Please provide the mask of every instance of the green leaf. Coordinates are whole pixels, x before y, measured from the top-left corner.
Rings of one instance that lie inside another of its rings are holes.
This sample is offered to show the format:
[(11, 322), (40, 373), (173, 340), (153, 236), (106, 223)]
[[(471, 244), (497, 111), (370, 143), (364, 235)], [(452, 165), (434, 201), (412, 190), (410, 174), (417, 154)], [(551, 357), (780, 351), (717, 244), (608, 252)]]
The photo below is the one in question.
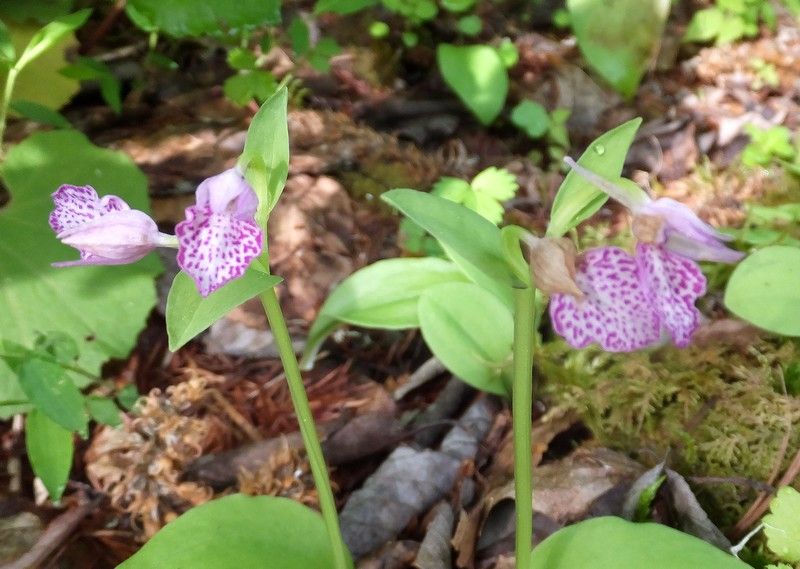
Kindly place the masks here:
[(167, 525), (128, 560), (119, 565), (117, 569), (151, 569), (155, 567), (206, 569), (237, 569), (263, 567), (290, 569), (328, 568), (334, 566), (324, 522), (318, 513), (290, 499), (263, 496), (251, 497), (238, 494), (217, 499), (192, 509)]
[(60, 17), (46, 25), (33, 35), (24, 51), (22, 53), (14, 66), (17, 70), (21, 70), (31, 62), (65, 38), (85, 23), (91, 13), (91, 9), (85, 9), (72, 14)]
[(432, 194), (457, 203), (463, 203), (467, 196), (472, 190), (469, 183), (461, 179), (445, 176), (436, 181), (431, 189)]
[[(571, 170), (565, 178), (555, 198), (552, 208), (550, 222), (546, 235), (553, 237), (560, 237), (599, 210), (607, 199), (607, 195), (575, 172)], [(592, 142), (577, 162), (582, 166), (611, 181), (619, 179), (629, 147), (641, 122), (641, 118), (635, 118), (605, 133)]]
[(268, 216), (280, 197), (288, 175), (289, 153), (287, 110), (288, 93), (285, 87), (271, 96), (261, 107), (252, 120), (247, 135), (243, 152), (237, 163), (259, 198), (259, 208), (255, 219), (265, 228)]
[(277, 83), (274, 77), (270, 72), (259, 70), (255, 70), (233, 75), (225, 80), (223, 87), (223, 91), (226, 97), (235, 103), (242, 106), (249, 104), (253, 100), (261, 102), (268, 100), (276, 91)]
[(34, 409), (26, 416), (26, 450), (35, 474), (41, 479), (50, 496), (51, 500), (55, 502), (59, 501), (65, 489), (72, 463), (74, 449), (72, 433), (60, 426), (39, 410)]
[[(46, 221), (54, 206), (50, 195), (60, 184), (92, 185), (101, 194), (113, 193), (125, 199), (133, 209), (149, 211), (145, 177), (127, 155), (93, 146), (83, 135), (75, 131), (65, 130), (34, 134), (9, 150), (1, 173), (11, 195), (10, 203), (0, 211), (0, 235), (14, 236), (12, 240), (0, 240), (0, 263), (3, 281), (0, 302), (3, 325), (0, 329), (0, 341), (12, 340), (25, 346), (32, 346), (41, 330), (64, 332), (76, 342), (80, 355), (75, 364), (91, 373), (98, 373), (102, 364), (111, 357), (127, 357), (156, 299), (154, 278), (162, 269), (154, 254), (133, 265), (55, 268), (50, 263), (78, 258), (78, 251), (59, 243)], [(0, 363), (0, 401), (25, 399), (13, 373), (4, 363)], [(87, 378), (70, 372), (70, 377), (81, 385), (86, 384)], [(0, 407), (0, 416), (6, 416), (20, 408)]]
[(322, 73), (329, 71), (331, 66), (330, 61), (331, 58), (341, 52), (341, 47), (333, 38), (327, 37), (322, 37), (317, 43), (308, 55), (308, 60), (311, 66), (316, 70)]
[(498, 53), (506, 68), (511, 68), (516, 65), (519, 59), (519, 51), (514, 43), (509, 38), (504, 38), (500, 43), (497, 48)]
[(314, 13), (317, 14), (328, 12), (344, 15), (355, 13), (378, 4), (380, 0), (318, 0), (314, 7)]
[(615, 517), (598, 517), (568, 526), (554, 533), (533, 550), (530, 569), (738, 569), (750, 569), (750, 566), (731, 555), (697, 538), (660, 524), (648, 523), (634, 523)]
[(128, 0), (126, 8), (130, 17), (132, 9), (137, 14), (131, 18), (138, 24), (143, 18), (149, 25), (174, 37), (199, 36), (218, 33), (222, 30), (235, 30), (244, 28), (280, 24), (280, 0), (238, 0), (234, 3), (227, 0), (205, 0), (201, 3), (194, 0)]
[(257, 59), (254, 53), (248, 49), (237, 47), (229, 51), (226, 58), (228, 65), (234, 69), (241, 70), (252, 70), (256, 68), (257, 64)]
[(291, 22), (286, 31), (286, 32), (290, 39), (292, 49), (296, 55), (301, 57), (307, 53), (310, 48), (311, 44), (310, 32), (308, 26), (300, 16), (296, 16)]
[(626, 98), (634, 95), (641, 79), (656, 55), (670, 7), (670, 0), (567, 0), (573, 29), (581, 52), (585, 59), (605, 80)]
[(550, 118), (546, 109), (539, 103), (529, 100), (524, 100), (512, 109), (510, 118), (512, 123), (522, 130), (530, 137), (535, 139), (544, 136), (547, 132), (550, 125)]
[(463, 206), (433, 195), (407, 189), (396, 189), (383, 194), (382, 199), (403, 213), (437, 239), (454, 262), (476, 283), (489, 290), (509, 306), (511, 305), (511, 270), (505, 260), (504, 251), (499, 229), (493, 224), (478, 214)]
[(182, 271), (177, 274), (168, 295), (166, 311), (167, 328), (170, 350), (175, 351), (184, 345), (234, 308), (253, 297), (281, 282), (279, 277), (266, 274), (250, 267), (242, 277), (234, 280), (204, 298), (200, 296), (192, 279)]
[(417, 304), (420, 294), (432, 287), (446, 282), (465, 281), (467, 277), (451, 262), (436, 258), (400, 258), (379, 261), (356, 272), (339, 284), (328, 297), (309, 332), (303, 358), (303, 365), (311, 364), (319, 348), (326, 338), (341, 322), (360, 326), (385, 329), (405, 329), (419, 326)]
[(723, 13), (718, 7), (713, 7), (697, 11), (693, 16), (687, 28), (682, 40), (684, 42), (708, 42), (714, 39), (720, 32), (723, 22)]
[(90, 395), (85, 400), (89, 413), (94, 420), (100, 423), (114, 427), (121, 425), (122, 421), (120, 415), (120, 409), (112, 399), (100, 396)]
[(12, 65), (16, 56), (16, 51), (12, 41), (11, 35), (5, 24), (0, 19), (0, 64)]
[(498, 201), (503, 201), (508, 200), (514, 197), (519, 188), (515, 175), (504, 168), (490, 167), (477, 174), (473, 179), (470, 185), (476, 193), (483, 194), (492, 198)]
[(30, 101), (15, 101), (10, 104), (11, 109), (21, 116), (33, 121), (58, 128), (65, 129), (73, 128), (70, 122), (61, 114), (43, 105)]
[(117, 393), (117, 399), (121, 407), (127, 410), (131, 410), (139, 399), (140, 395), (137, 388), (134, 384), (128, 384)]
[(745, 259), (736, 267), (727, 284), (724, 301), (727, 308), (736, 315), (765, 330), (789, 336), (800, 336), (800, 274), (797, 269), (800, 265), (800, 249), (788, 246), (773, 246), (759, 250)]
[(513, 320), (510, 310), (492, 294), (472, 283), (447, 283), (426, 290), (419, 298), (419, 319), (421, 331), (426, 343), (437, 358), (454, 374), (477, 389), (497, 394), (508, 395), (506, 372), (512, 362)]
[(800, 562), (800, 492), (791, 487), (787, 486), (780, 489), (770, 503), (770, 513), (763, 517), (764, 531), (769, 549), (781, 559), (790, 562)]
[(83, 81), (96, 80), (99, 84), (102, 96), (106, 103), (118, 114), (121, 112), (121, 85), (119, 80), (105, 63), (88, 57), (79, 57), (74, 63), (66, 66), (60, 71), (64, 76)]
[(385, 22), (381, 21), (375, 21), (370, 24), (369, 28), (369, 32), (370, 36), (376, 39), (384, 38), (388, 36), (390, 32), (390, 27)]
[(483, 125), (488, 125), (498, 116), (504, 105), (508, 89), (508, 77), (505, 64), (495, 48), (485, 45), (459, 46), (441, 43), (437, 48), (437, 60), (440, 71), (445, 81)]
[(84, 408), (83, 396), (73, 381), (68, 378), (63, 367), (57, 363), (38, 358), (33, 358), (21, 364), (19, 371), (19, 383), (26, 395), (33, 404), (53, 421), (69, 431), (76, 431), (86, 438), (88, 417)]
[(464, 16), (458, 19), (456, 23), (456, 29), (463, 34), (471, 37), (476, 36), (481, 32), (483, 24), (481, 18), (475, 14)]
[[(60, 70), (67, 64), (66, 53), (77, 47), (77, 42), (73, 34), (69, 33), (58, 42), (50, 49), (41, 54), (36, 60), (36, 64), (28, 66), (20, 71), (17, 77), (12, 96), (12, 101), (29, 101), (40, 104), (52, 109), (59, 108), (68, 101), (79, 90), (79, 82), (61, 75)], [(40, 30), (37, 26), (26, 24), (16, 24), (9, 27), (13, 43), (18, 54), (29, 44), (31, 40)], [(0, 83), (5, 83), (7, 70), (0, 67)], [(47, 85), (47, 89), (43, 89), (42, 85)]]

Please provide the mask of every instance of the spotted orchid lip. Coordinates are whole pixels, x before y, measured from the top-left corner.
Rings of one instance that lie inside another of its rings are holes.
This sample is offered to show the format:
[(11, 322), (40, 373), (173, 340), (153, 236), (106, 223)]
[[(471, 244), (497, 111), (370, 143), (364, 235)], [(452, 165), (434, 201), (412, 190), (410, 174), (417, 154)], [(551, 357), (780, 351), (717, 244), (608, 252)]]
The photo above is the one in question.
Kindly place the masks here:
[(705, 292), (706, 280), (699, 268), (693, 261), (658, 245), (639, 243), (634, 256), (617, 247), (599, 247), (585, 252), (577, 265), (575, 281), (585, 296), (581, 299), (565, 294), (551, 295), (550, 313), (555, 331), (574, 347), (583, 348), (593, 343), (610, 352), (629, 352), (658, 344), (666, 333), (678, 347), (687, 347), (702, 318), (694, 303)]
[(231, 169), (203, 181), (196, 191), (196, 204), (186, 209), (186, 219), (176, 226), (176, 235), (179, 243), (178, 264), (194, 280), (200, 294), (205, 297), (232, 280), (242, 276), (253, 260), (261, 254), (263, 246), (263, 232), (254, 219), (258, 203), (258, 197), (237, 169)]

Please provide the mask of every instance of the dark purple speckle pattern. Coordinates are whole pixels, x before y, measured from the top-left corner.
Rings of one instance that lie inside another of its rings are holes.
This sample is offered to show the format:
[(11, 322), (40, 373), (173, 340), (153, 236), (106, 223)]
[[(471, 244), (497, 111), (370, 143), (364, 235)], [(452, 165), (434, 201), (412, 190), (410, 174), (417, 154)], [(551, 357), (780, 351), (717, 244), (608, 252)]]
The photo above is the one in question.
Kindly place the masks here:
[(608, 352), (624, 352), (636, 350), (652, 344), (660, 339), (660, 329), (658, 317), (655, 311), (652, 293), (640, 280), (636, 259), (622, 249), (615, 247), (601, 247), (587, 251), (580, 259), (577, 268), (576, 283), (586, 296), (582, 300), (566, 294), (555, 294), (551, 296), (550, 313), (554, 328), (572, 347), (583, 348), (595, 342)]
[(582, 299), (563, 294), (554, 294), (551, 299), (550, 312), (554, 328), (569, 344), (577, 348), (582, 348), (596, 342), (605, 350), (611, 352), (627, 352), (651, 346), (659, 341), (664, 330), (670, 335), (677, 346), (686, 347), (700, 321), (700, 313), (693, 304), (705, 291), (706, 281), (699, 268), (694, 262), (657, 245), (638, 244), (635, 257), (616, 247), (601, 247), (587, 251), (577, 265), (576, 283), (586, 296)]
[(237, 219), (230, 215), (213, 213), (209, 207), (202, 208), (195, 206), (186, 209), (186, 220), (176, 225), (176, 232), (180, 245), (177, 260), (180, 267), (193, 278), (201, 296), (207, 296), (228, 282), (243, 275), (247, 267), (262, 251), (263, 235), (259, 226), (253, 221)]
[(690, 344), (692, 335), (700, 323), (701, 315), (695, 305), (696, 300), (706, 292), (706, 280), (697, 264), (691, 260), (670, 251), (666, 248), (650, 244), (639, 243), (636, 248), (636, 257), (643, 280), (652, 292), (655, 300), (655, 308), (659, 316), (662, 327), (668, 331), (677, 347), (685, 347)]

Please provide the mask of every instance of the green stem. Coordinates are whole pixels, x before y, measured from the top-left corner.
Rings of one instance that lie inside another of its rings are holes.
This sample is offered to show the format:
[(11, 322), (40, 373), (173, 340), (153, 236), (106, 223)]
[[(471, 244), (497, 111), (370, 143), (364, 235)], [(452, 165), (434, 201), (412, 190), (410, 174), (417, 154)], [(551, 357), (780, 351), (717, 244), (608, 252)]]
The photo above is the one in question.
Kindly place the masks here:
[(11, 101), (15, 83), (19, 70), (15, 67), (11, 67), (8, 72), (6, 79), (2, 101), (0, 101), (0, 161), (4, 160), (3, 140), (6, 127), (8, 109)]
[(321, 510), (334, 558), (334, 569), (349, 569), (349, 555), (341, 536), (337, 511), (325, 461), (291, 339), (275, 290), (272, 288), (259, 295), (265, 311), (280, 354), (301, 434), (307, 453), (313, 478), (318, 492)]
[(516, 569), (529, 569), (531, 560), (532, 534), (533, 530), (531, 429), (532, 425), (532, 359), (534, 320), (534, 289), (530, 287), (514, 289), (514, 341), (512, 423), (513, 427), (516, 528)]

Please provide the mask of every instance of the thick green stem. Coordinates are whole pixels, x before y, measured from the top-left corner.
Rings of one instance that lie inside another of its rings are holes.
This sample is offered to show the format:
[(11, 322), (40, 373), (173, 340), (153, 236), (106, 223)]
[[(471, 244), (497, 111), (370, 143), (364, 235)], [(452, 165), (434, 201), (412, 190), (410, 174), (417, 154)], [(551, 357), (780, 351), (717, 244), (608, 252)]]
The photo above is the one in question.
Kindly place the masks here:
[(0, 161), (4, 160), (4, 149), (3, 140), (6, 126), (8, 109), (10, 104), (16, 79), (19, 71), (14, 67), (9, 69), (6, 79), (2, 100), (0, 100)]
[(531, 560), (532, 535), (533, 529), (531, 427), (532, 429), (532, 359), (534, 320), (534, 289), (530, 287), (514, 289), (514, 344), (512, 409), (513, 423), (515, 496), (516, 512), (516, 569), (529, 569)]
[(350, 569), (349, 556), (341, 536), (336, 506), (324, 457), (298, 364), (287, 327), (275, 290), (271, 288), (260, 295), (280, 355), (305, 448), (307, 453), (313, 478), (318, 492), (321, 510), (325, 523), (334, 559), (334, 569)]

